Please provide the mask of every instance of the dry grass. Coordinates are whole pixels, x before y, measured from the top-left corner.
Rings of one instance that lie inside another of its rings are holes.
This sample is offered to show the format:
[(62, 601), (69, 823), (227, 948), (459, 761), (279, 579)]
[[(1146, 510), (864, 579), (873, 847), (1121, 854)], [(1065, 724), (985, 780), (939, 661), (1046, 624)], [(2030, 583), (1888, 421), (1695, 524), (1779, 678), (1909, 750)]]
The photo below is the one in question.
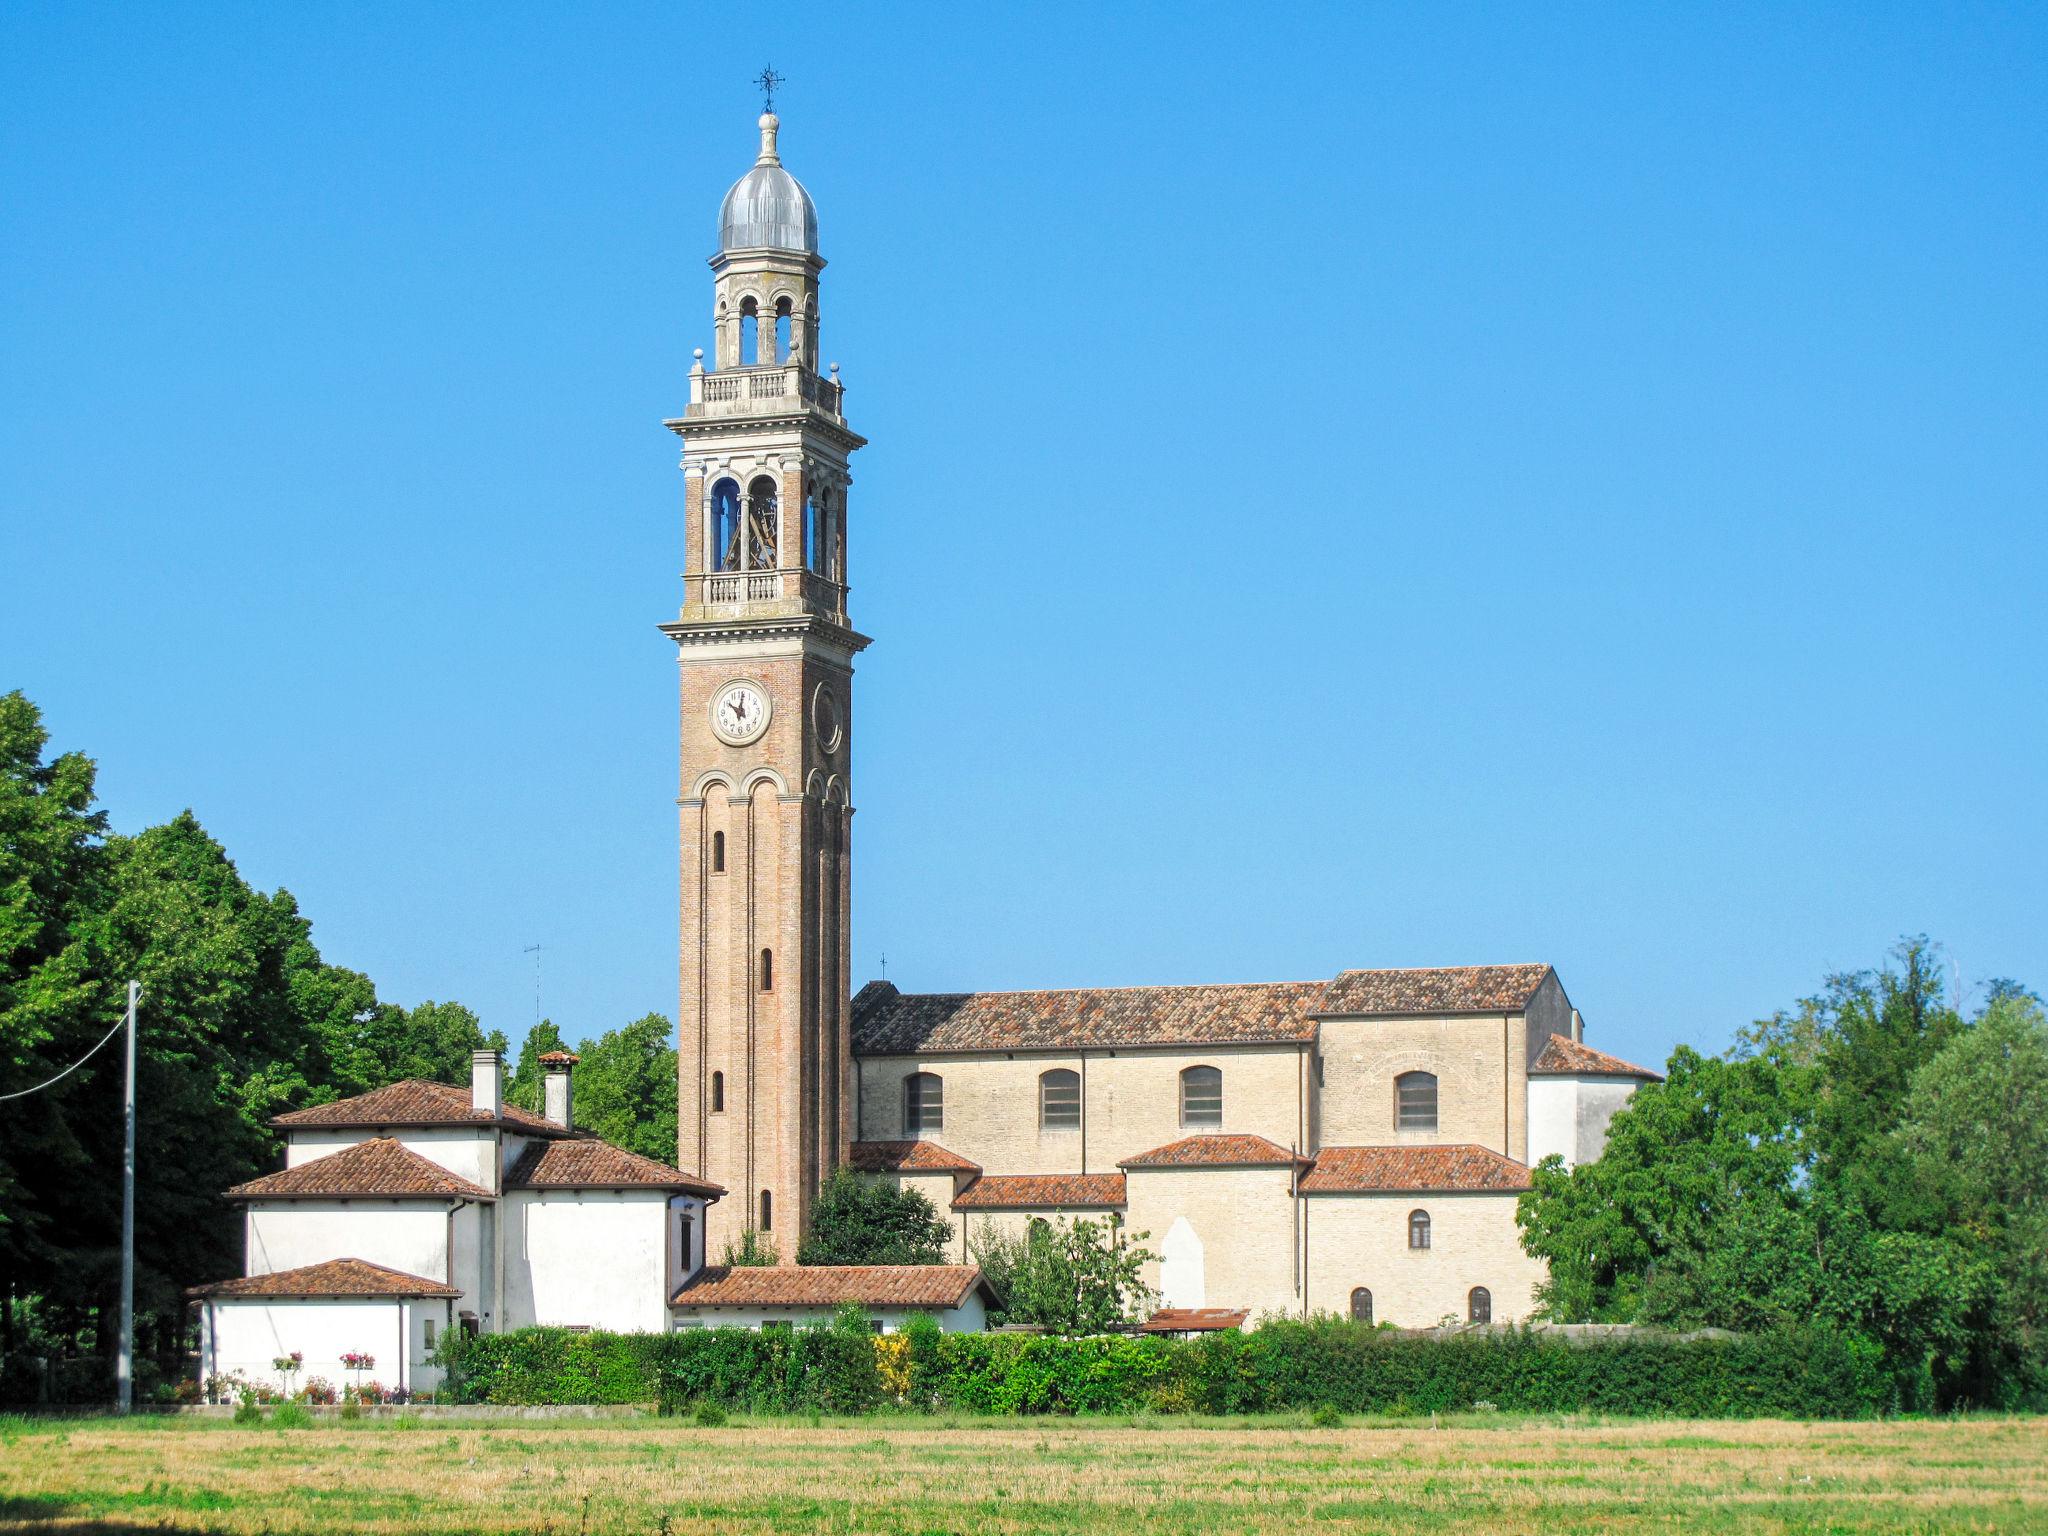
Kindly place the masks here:
[(333, 1424), (299, 1431), (195, 1421), (0, 1423), (0, 1529), (262, 1532), (767, 1532), (960, 1533), (1385, 1531), (1446, 1533), (1781, 1532), (2048, 1532), (2048, 1419), (2000, 1418), (1872, 1424), (1696, 1423), (1488, 1418), (1314, 1429), (1301, 1419), (1156, 1421), (882, 1419), (821, 1424), (740, 1420), (720, 1429), (660, 1420)]

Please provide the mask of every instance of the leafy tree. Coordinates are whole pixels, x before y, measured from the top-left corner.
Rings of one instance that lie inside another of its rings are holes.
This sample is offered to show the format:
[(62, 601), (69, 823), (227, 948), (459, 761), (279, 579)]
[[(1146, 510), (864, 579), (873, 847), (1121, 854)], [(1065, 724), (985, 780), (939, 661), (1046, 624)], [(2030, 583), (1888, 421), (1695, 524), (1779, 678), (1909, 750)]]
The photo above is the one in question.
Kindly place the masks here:
[(1123, 1235), (1121, 1219), (1112, 1213), (1105, 1221), (1078, 1219), (1058, 1224), (1035, 1218), (1019, 1233), (1007, 1233), (990, 1221), (983, 1221), (970, 1243), (975, 1259), (1001, 1303), (997, 1321), (1038, 1326), (1050, 1332), (1070, 1336), (1100, 1334), (1139, 1320), (1157, 1298), (1142, 1282), (1142, 1265), (1158, 1257), (1141, 1246), (1149, 1234)]
[(772, 1238), (756, 1229), (750, 1227), (743, 1230), (737, 1241), (729, 1239), (724, 1246), (719, 1263), (729, 1267), (773, 1267), (781, 1262), (778, 1248)]
[(841, 1166), (827, 1179), (813, 1208), (811, 1230), (800, 1245), (797, 1262), (808, 1265), (937, 1264), (945, 1262), (945, 1251), (952, 1234), (951, 1225), (922, 1193), (912, 1188), (898, 1188)]
[(577, 1047), (580, 1061), (576, 1070), (575, 1121), (619, 1146), (668, 1164), (676, 1160), (678, 1144), (677, 1057), (667, 1017), (651, 1012), (636, 1021)]
[(519, 1049), (515, 1064), (506, 1086), (506, 1101), (536, 1114), (544, 1111), (544, 1090), (539, 1057), (546, 1053), (571, 1049), (551, 1019), (543, 1018), (529, 1030)]

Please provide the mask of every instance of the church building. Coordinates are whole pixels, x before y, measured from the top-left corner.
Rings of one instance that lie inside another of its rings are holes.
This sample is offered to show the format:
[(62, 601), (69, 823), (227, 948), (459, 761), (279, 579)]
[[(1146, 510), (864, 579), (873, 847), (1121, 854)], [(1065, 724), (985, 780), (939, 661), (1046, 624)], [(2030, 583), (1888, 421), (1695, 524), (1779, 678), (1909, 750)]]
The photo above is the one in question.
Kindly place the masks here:
[[(848, 425), (837, 365), (819, 369), (823, 261), (813, 200), (782, 164), (773, 113), (761, 116), (758, 159), (724, 197), (711, 267), (713, 359), (697, 351), (684, 415), (666, 423), (682, 440), (685, 571), (681, 613), (663, 626), (680, 660), (679, 1169), (728, 1195), (705, 1210), (710, 1254), (750, 1232), (776, 1246), (786, 1264), (755, 1284), (816, 1293), (792, 1263), (821, 1181), (842, 1165), (924, 1191), (955, 1224), (958, 1263), (971, 1264), (980, 1226), (1115, 1213), (1160, 1256), (1147, 1278), (1161, 1295), (1161, 1327), (1333, 1311), (1410, 1326), (1526, 1319), (1544, 1272), (1521, 1248), (1513, 1213), (1533, 1163), (1554, 1152), (1570, 1163), (1599, 1156), (1609, 1119), (1649, 1072), (1585, 1045), (1583, 1023), (1554, 969), (1538, 963), (1339, 971), (1326, 978), (1272, 983), (920, 995), (878, 981), (850, 988), (853, 661), (869, 643), (849, 616), (850, 458), (866, 441)], [(674, 1296), (681, 1317), (735, 1276), (713, 1266)]]

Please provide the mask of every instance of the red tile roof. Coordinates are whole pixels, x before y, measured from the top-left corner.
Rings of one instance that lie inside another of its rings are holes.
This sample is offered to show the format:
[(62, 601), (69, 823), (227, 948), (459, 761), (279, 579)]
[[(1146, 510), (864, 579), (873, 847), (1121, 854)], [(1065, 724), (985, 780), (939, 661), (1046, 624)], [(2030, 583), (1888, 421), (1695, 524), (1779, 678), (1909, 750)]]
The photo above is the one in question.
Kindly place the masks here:
[(457, 1176), (390, 1138), (373, 1138), (234, 1187), (225, 1192), (227, 1198), (241, 1200), (336, 1197), (414, 1197), (446, 1199), (494, 1200), (491, 1192)]
[(1307, 1014), (1326, 984), (1318, 982), (1175, 986), (918, 995), (903, 994), (886, 981), (867, 984), (854, 999), (853, 1050), (862, 1055), (912, 1054), (918, 1052), (1101, 1048), (1117, 1046), (1294, 1043), (1312, 1040), (1315, 1026)]
[(1323, 1148), (1298, 1186), (1304, 1194), (1391, 1192), (1512, 1192), (1530, 1187), (1529, 1169), (1523, 1164), (1478, 1145), (1460, 1144), (1436, 1146), (1364, 1146)]
[(1173, 1333), (1239, 1330), (1250, 1315), (1248, 1309), (1235, 1310), (1224, 1308), (1166, 1308), (1158, 1311), (1143, 1325), (1142, 1331), (1148, 1333)]
[(271, 1125), (288, 1129), (409, 1127), (454, 1124), (481, 1126), (501, 1125), (532, 1135), (560, 1136), (568, 1133), (543, 1117), (506, 1103), (496, 1120), (474, 1109), (471, 1089), (423, 1079), (407, 1079), (353, 1097), (273, 1116)]
[(341, 1258), (257, 1276), (235, 1278), (189, 1288), (185, 1294), (198, 1298), (315, 1298), (338, 1297), (455, 1298), (462, 1292), (444, 1283), (354, 1258)]
[(1127, 1169), (1189, 1167), (1288, 1167), (1301, 1160), (1287, 1149), (1265, 1138), (1255, 1135), (1197, 1134), (1124, 1160), (1119, 1165)]
[(857, 1172), (933, 1172), (980, 1173), (980, 1166), (933, 1142), (921, 1140), (855, 1142), (852, 1146), (849, 1163)]
[(681, 1307), (823, 1307), (852, 1301), (867, 1306), (949, 1308), (960, 1304), (978, 1287), (985, 1287), (978, 1266), (969, 1265), (815, 1266), (779, 1266), (767, 1267), (706, 1267), (675, 1293), (672, 1304)]
[(544, 1190), (651, 1188), (718, 1197), (726, 1193), (722, 1187), (690, 1176), (671, 1166), (617, 1147), (592, 1135), (569, 1139), (529, 1143), (506, 1177), (505, 1188)]
[(1552, 969), (1543, 963), (1518, 965), (1344, 971), (1328, 984), (1313, 1010), (1320, 1016), (1348, 1016), (1512, 1012), (1523, 1010)]
[(1628, 1076), (1650, 1081), (1663, 1081), (1662, 1075), (1559, 1035), (1551, 1035), (1530, 1070), (1532, 1075), (1595, 1075)]
[(1073, 1208), (1120, 1208), (1126, 1204), (1125, 1177), (1121, 1174), (1025, 1174), (1017, 1175), (984, 1175), (973, 1182), (951, 1201), (954, 1210)]

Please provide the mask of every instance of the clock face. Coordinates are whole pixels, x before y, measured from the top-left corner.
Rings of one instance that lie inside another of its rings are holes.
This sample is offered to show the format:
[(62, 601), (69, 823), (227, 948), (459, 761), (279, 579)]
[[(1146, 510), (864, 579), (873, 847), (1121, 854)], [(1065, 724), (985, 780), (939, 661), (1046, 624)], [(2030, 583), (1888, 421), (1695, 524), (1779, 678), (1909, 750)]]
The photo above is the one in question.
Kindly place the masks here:
[(711, 721), (714, 732), (722, 741), (735, 746), (746, 745), (758, 739), (766, 729), (770, 714), (770, 704), (765, 690), (750, 681), (736, 681), (726, 685), (714, 696), (711, 706)]

